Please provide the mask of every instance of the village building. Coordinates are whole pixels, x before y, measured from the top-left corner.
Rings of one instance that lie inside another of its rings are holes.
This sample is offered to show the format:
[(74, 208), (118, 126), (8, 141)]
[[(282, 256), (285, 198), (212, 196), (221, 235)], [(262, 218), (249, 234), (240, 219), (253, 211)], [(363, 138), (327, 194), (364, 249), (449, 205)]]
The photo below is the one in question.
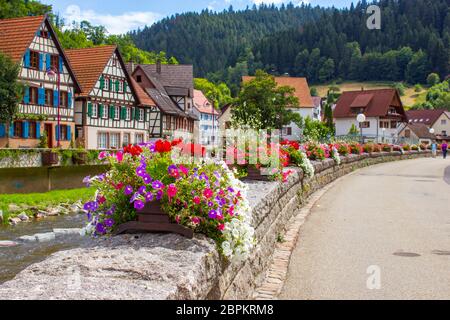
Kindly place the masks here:
[[(310, 89), (306, 78), (284, 76), (280, 77), (275, 77), (274, 79), (278, 86), (288, 86), (294, 88), (294, 96), (298, 98), (299, 102), (299, 108), (290, 110), (299, 114), (303, 119), (308, 117), (316, 120), (320, 120), (320, 112), (319, 114), (316, 107), (314, 104), (312, 97), (310, 93)], [(283, 126), (282, 135), (283, 139), (294, 140), (299, 140), (302, 135), (302, 129), (298, 127), (296, 123), (292, 123), (284, 127)], [(248, 76), (243, 76), (243, 83), (253, 80), (256, 77)]]
[(407, 120), (409, 124), (421, 124), (427, 126), (428, 130), (433, 129), (435, 137), (438, 141), (447, 140), (450, 138), (450, 112), (442, 109), (436, 110), (412, 110), (406, 111)]
[[(398, 92), (394, 89), (381, 89), (377, 90), (368, 90), (344, 92), (340, 97), (337, 103), (333, 113), (336, 129), (336, 136), (347, 136), (354, 125), (360, 130), (361, 129), (364, 141), (387, 142), (395, 142), (398, 138), (398, 130), (401, 124), (405, 123), (407, 118)], [(360, 124), (357, 120), (358, 114), (364, 114), (367, 120)]]
[(220, 114), (218, 110), (214, 108), (213, 104), (206, 98), (202, 91), (198, 90), (194, 90), (194, 94), (193, 103), (194, 108), (193, 112), (199, 119), (199, 132), (200, 134), (199, 139), (200, 144), (207, 146), (215, 145), (218, 143), (219, 129), (219, 124), (218, 119)]
[(198, 117), (194, 114), (193, 107), (193, 97), (194, 93), (193, 78), (193, 65), (166, 65), (159, 62), (156, 64), (143, 64), (135, 65), (130, 63), (127, 67), (130, 73), (136, 82), (148, 95), (157, 105), (162, 114), (162, 133), (163, 137), (173, 139), (180, 138), (197, 141), (199, 136), (199, 128)]
[[(0, 147), (20, 148), (53, 147), (69, 148), (73, 144), (74, 134), (74, 93), (79, 90), (78, 83), (67, 58), (46, 15), (0, 20), (0, 52), (8, 56), (15, 62), (20, 64), (19, 80), (24, 86), (24, 92), (23, 99), (20, 103), (16, 117), (11, 123), (0, 123)], [(45, 141), (42, 137), (46, 137), (46, 144), (42, 145)]]
[(67, 50), (67, 55), (81, 86), (81, 91), (76, 95), (75, 108), (76, 136), (77, 144), (88, 149), (118, 149), (129, 144), (137, 144), (145, 142), (155, 135), (160, 135), (160, 113), (152, 99), (141, 92), (137, 93), (117, 46), (111, 45), (90, 48)]
[(430, 128), (427, 125), (418, 123), (407, 123), (401, 127), (398, 134), (400, 143), (409, 144), (422, 144), (429, 145), (436, 140), (436, 136), (430, 132)]
[(313, 114), (313, 119), (321, 121), (323, 120), (323, 113), (322, 111), (324, 99), (321, 97), (316, 96), (312, 96), (313, 103), (314, 107)]

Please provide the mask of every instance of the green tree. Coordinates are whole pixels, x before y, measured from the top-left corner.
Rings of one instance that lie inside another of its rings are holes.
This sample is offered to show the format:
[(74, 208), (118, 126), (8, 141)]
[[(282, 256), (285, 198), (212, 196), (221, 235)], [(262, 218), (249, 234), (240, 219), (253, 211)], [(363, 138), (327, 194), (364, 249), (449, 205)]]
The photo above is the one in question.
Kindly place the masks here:
[(319, 96), (319, 95), (318, 91), (316, 87), (311, 87), (310, 92), (311, 96), (315, 97)]
[(20, 69), (20, 65), (16, 64), (7, 56), (1, 53), (0, 54), (0, 122), (8, 122), (12, 120), (17, 112), (19, 102), (22, 100), (22, 85), (18, 81), (18, 76)]
[(203, 78), (194, 78), (194, 85), (195, 89), (202, 91), (204, 95), (209, 99), (207, 100), (214, 102), (214, 107), (219, 108), (231, 102), (232, 102), (231, 91), (225, 83), (221, 83), (217, 85)]
[(428, 75), (427, 80), (427, 84), (431, 87), (439, 83), (440, 82), (440, 78), (438, 74), (434, 73), (432, 73)]
[(357, 135), (359, 134), (359, 130), (355, 124), (352, 124), (351, 128), (350, 129), (348, 134), (351, 135)]
[(304, 121), (303, 135), (305, 140), (322, 142), (323, 141), (329, 141), (332, 136), (334, 136), (334, 131), (329, 128), (326, 124), (320, 121), (314, 120), (309, 117), (307, 117)]
[(294, 88), (286, 86), (277, 86), (274, 77), (260, 70), (258, 70), (254, 79), (243, 84), (242, 88), (236, 100), (236, 105), (232, 110), (232, 117), (234, 126), (248, 126), (254, 129), (279, 129), (283, 126), (293, 122), (301, 122), (299, 114), (292, 112), (290, 109), (299, 107), (299, 103), (298, 98), (294, 96)]
[(16, 0), (0, 0), (0, 19), (13, 18), (27, 16), (34, 16), (43, 15), (52, 11), (52, 6), (43, 4), (38, 1)]

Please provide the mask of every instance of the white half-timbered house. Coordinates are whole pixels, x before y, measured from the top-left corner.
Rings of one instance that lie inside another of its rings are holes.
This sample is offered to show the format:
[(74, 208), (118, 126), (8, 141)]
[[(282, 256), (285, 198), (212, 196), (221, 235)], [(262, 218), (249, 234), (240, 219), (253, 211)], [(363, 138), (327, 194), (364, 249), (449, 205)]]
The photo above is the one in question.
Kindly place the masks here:
[(160, 126), (160, 114), (158, 109), (151, 99), (144, 100), (138, 96), (119, 51), (116, 46), (101, 46), (92, 48), (67, 50), (67, 55), (81, 86), (81, 93), (76, 95), (75, 110), (76, 133), (77, 143), (88, 149), (117, 149), (129, 144), (138, 144), (149, 140), (151, 136), (158, 136)]
[(10, 56), (13, 61), (20, 64), (19, 80), (24, 84), (24, 95), (19, 107), (17, 117), (9, 124), (0, 124), (0, 147), (23, 148), (38, 147), (42, 136), (47, 134), (47, 147), (51, 148), (59, 146), (63, 148), (70, 148), (74, 130), (74, 93), (79, 90), (78, 83), (67, 59), (47, 16), (37, 16), (0, 20), (0, 52)]

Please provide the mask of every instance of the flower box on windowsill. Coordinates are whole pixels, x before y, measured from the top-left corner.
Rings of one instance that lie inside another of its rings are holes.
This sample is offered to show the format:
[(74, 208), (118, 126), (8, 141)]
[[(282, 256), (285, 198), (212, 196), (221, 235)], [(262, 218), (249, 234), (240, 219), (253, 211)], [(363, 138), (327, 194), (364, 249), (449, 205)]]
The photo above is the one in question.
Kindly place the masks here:
[(193, 239), (193, 230), (175, 223), (170, 222), (169, 215), (162, 210), (160, 201), (147, 202), (143, 210), (137, 213), (137, 221), (132, 221), (119, 225), (115, 233), (117, 235), (129, 233), (176, 233), (190, 239)]
[(59, 158), (58, 153), (51, 151), (43, 151), (42, 154), (42, 162), (43, 166), (48, 166), (57, 165), (59, 161)]
[(87, 152), (76, 152), (75, 154), (74, 152), (72, 159), (74, 164), (79, 165), (83, 165), (87, 163), (88, 161), (88, 156)]

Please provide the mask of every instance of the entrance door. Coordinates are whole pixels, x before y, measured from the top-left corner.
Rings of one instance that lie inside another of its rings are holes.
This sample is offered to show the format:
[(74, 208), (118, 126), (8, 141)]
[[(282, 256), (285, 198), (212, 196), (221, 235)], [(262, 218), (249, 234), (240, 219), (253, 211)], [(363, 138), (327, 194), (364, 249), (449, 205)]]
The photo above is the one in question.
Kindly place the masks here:
[(44, 126), (44, 131), (47, 136), (48, 148), (52, 148), (53, 146), (53, 125), (51, 124), (47, 124), (47, 122)]

